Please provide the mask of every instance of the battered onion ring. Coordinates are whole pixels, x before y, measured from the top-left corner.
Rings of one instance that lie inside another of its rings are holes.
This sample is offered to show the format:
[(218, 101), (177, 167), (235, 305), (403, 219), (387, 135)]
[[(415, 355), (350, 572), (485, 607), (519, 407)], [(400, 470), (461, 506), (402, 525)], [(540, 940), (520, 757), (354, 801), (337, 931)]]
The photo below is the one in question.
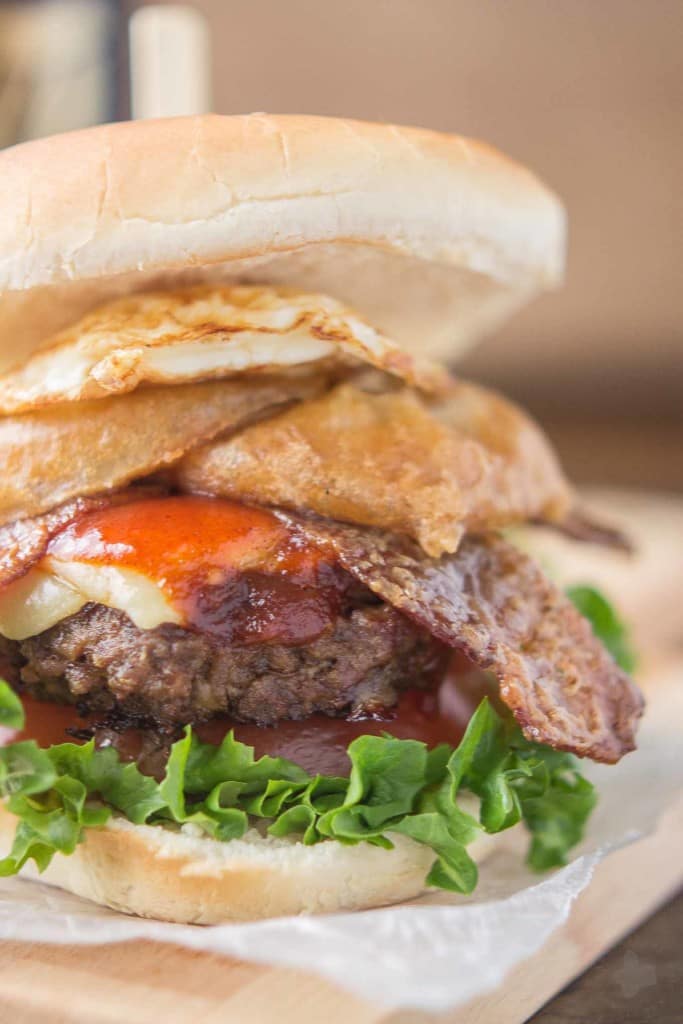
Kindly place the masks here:
[(17, 416), (0, 417), (0, 525), (47, 511), (68, 500), (117, 488), (169, 465), (181, 458), (187, 451), (283, 403), (317, 394), (325, 385), (324, 378), (261, 378), (143, 389), (119, 397), (89, 402), (68, 403)]
[(402, 532), (417, 540), (430, 556), (455, 551), (464, 532), (494, 529), (530, 519), (561, 521), (572, 505), (572, 496), (551, 447), (536, 424), (510, 403), (487, 390), (456, 381), (449, 398), (432, 403), (407, 390), (372, 395), (347, 384), (251, 426), (226, 439), (220, 439), (190, 452), (173, 471), (173, 479), (181, 490), (213, 494), (254, 503), (315, 512), (328, 518)]

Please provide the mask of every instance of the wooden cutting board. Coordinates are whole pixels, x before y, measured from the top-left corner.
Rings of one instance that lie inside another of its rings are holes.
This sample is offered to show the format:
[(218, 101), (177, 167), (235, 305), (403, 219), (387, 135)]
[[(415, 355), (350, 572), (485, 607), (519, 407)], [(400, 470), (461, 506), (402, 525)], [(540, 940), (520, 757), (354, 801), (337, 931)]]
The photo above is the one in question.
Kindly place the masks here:
[[(495, 992), (451, 1013), (437, 1015), (380, 1009), (309, 973), (237, 962), (224, 957), (145, 942), (87, 948), (3, 943), (0, 961), (0, 1021), (15, 1024), (157, 1024), (233, 1022), (252, 1024), (275, 1021), (279, 1024), (348, 1024), (416, 1024), (433, 1021), (467, 1024), (520, 1024), (683, 885), (683, 794), (652, 836), (613, 854), (599, 865), (593, 880), (575, 904), (568, 921), (535, 956), (518, 967)], [(673, 497), (617, 494), (599, 496), (594, 503), (629, 528), (640, 549), (635, 564), (586, 549), (572, 554), (571, 576), (596, 579), (617, 595), (633, 623), (639, 648), (645, 654), (640, 679), (647, 693), (649, 714), (667, 720), (669, 686), (683, 686), (683, 502)], [(543, 556), (559, 566), (564, 556), (554, 540), (543, 540)]]

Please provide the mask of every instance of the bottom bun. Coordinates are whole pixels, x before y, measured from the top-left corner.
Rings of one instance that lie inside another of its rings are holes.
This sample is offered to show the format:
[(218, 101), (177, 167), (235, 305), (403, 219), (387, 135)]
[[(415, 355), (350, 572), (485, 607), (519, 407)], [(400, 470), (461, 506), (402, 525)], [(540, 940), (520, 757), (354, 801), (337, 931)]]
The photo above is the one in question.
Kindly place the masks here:
[[(211, 839), (190, 824), (177, 831), (161, 826), (135, 825), (122, 818), (112, 818), (105, 827), (88, 829), (83, 843), (69, 856), (56, 855), (47, 869), (40, 875), (31, 861), (22, 871), (22, 876), (35, 878), (124, 913), (180, 923), (210, 924), (244, 921), (304, 913), (319, 913), (370, 908), (411, 899), (425, 890), (425, 878), (435, 857), (430, 849), (400, 835), (393, 836), (394, 849), (387, 850), (365, 843), (349, 846), (330, 840), (309, 847), (297, 840), (266, 837), (253, 830), (241, 839), (224, 842)], [(4, 809), (0, 809), (0, 836), (10, 842), (17, 820)], [(468, 848), (474, 859), (480, 862), (495, 840), (484, 837)]]

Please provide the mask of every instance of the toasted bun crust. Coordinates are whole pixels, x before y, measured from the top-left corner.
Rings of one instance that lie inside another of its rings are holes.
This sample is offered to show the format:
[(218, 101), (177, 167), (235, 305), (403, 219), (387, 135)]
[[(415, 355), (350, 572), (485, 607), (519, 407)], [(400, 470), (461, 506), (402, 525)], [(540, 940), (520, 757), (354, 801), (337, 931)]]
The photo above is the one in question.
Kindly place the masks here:
[(537, 291), (556, 284), (562, 272), (565, 220), (560, 202), (526, 170), (487, 147), (463, 138), (417, 129), (325, 118), (255, 114), (244, 116), (208, 116), (113, 124), (23, 144), (0, 154), (0, 371), (21, 362), (43, 339), (103, 301), (133, 290), (210, 279), (283, 283), (332, 294), (364, 313), (378, 328), (419, 353), (453, 356)]
[[(86, 839), (70, 857), (56, 855), (47, 870), (40, 876), (31, 861), (21, 873), (59, 887), (100, 904), (135, 915), (180, 923), (210, 924), (261, 919), (303, 913), (320, 913), (371, 908), (410, 899), (420, 894), (435, 854), (404, 836), (394, 835), (395, 849), (386, 850), (363, 843), (353, 847), (330, 841), (306, 848), (301, 842), (263, 837), (252, 831), (244, 839), (223, 842), (154, 826), (136, 826), (123, 819), (113, 819), (105, 828), (87, 830)], [(16, 819), (0, 806), (0, 838), (7, 849), (14, 832)], [(480, 861), (495, 840), (486, 837), (469, 850)]]

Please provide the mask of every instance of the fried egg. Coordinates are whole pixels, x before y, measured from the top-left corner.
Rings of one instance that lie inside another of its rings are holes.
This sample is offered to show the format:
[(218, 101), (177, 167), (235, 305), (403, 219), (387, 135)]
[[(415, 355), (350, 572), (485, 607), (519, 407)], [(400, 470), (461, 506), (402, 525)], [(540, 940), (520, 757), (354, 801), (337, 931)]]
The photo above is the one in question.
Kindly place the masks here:
[(355, 368), (366, 364), (390, 373), (427, 392), (441, 392), (448, 388), (447, 372), (433, 363), (416, 360), (346, 307), (329, 296), (300, 293), (279, 287), (247, 286), (208, 286), (135, 294), (105, 305), (53, 337), (25, 363), (0, 378), (0, 412), (7, 414), (30, 410), (48, 404), (101, 398), (131, 392), (143, 384), (167, 385), (247, 374), (290, 374), (330, 366)]

